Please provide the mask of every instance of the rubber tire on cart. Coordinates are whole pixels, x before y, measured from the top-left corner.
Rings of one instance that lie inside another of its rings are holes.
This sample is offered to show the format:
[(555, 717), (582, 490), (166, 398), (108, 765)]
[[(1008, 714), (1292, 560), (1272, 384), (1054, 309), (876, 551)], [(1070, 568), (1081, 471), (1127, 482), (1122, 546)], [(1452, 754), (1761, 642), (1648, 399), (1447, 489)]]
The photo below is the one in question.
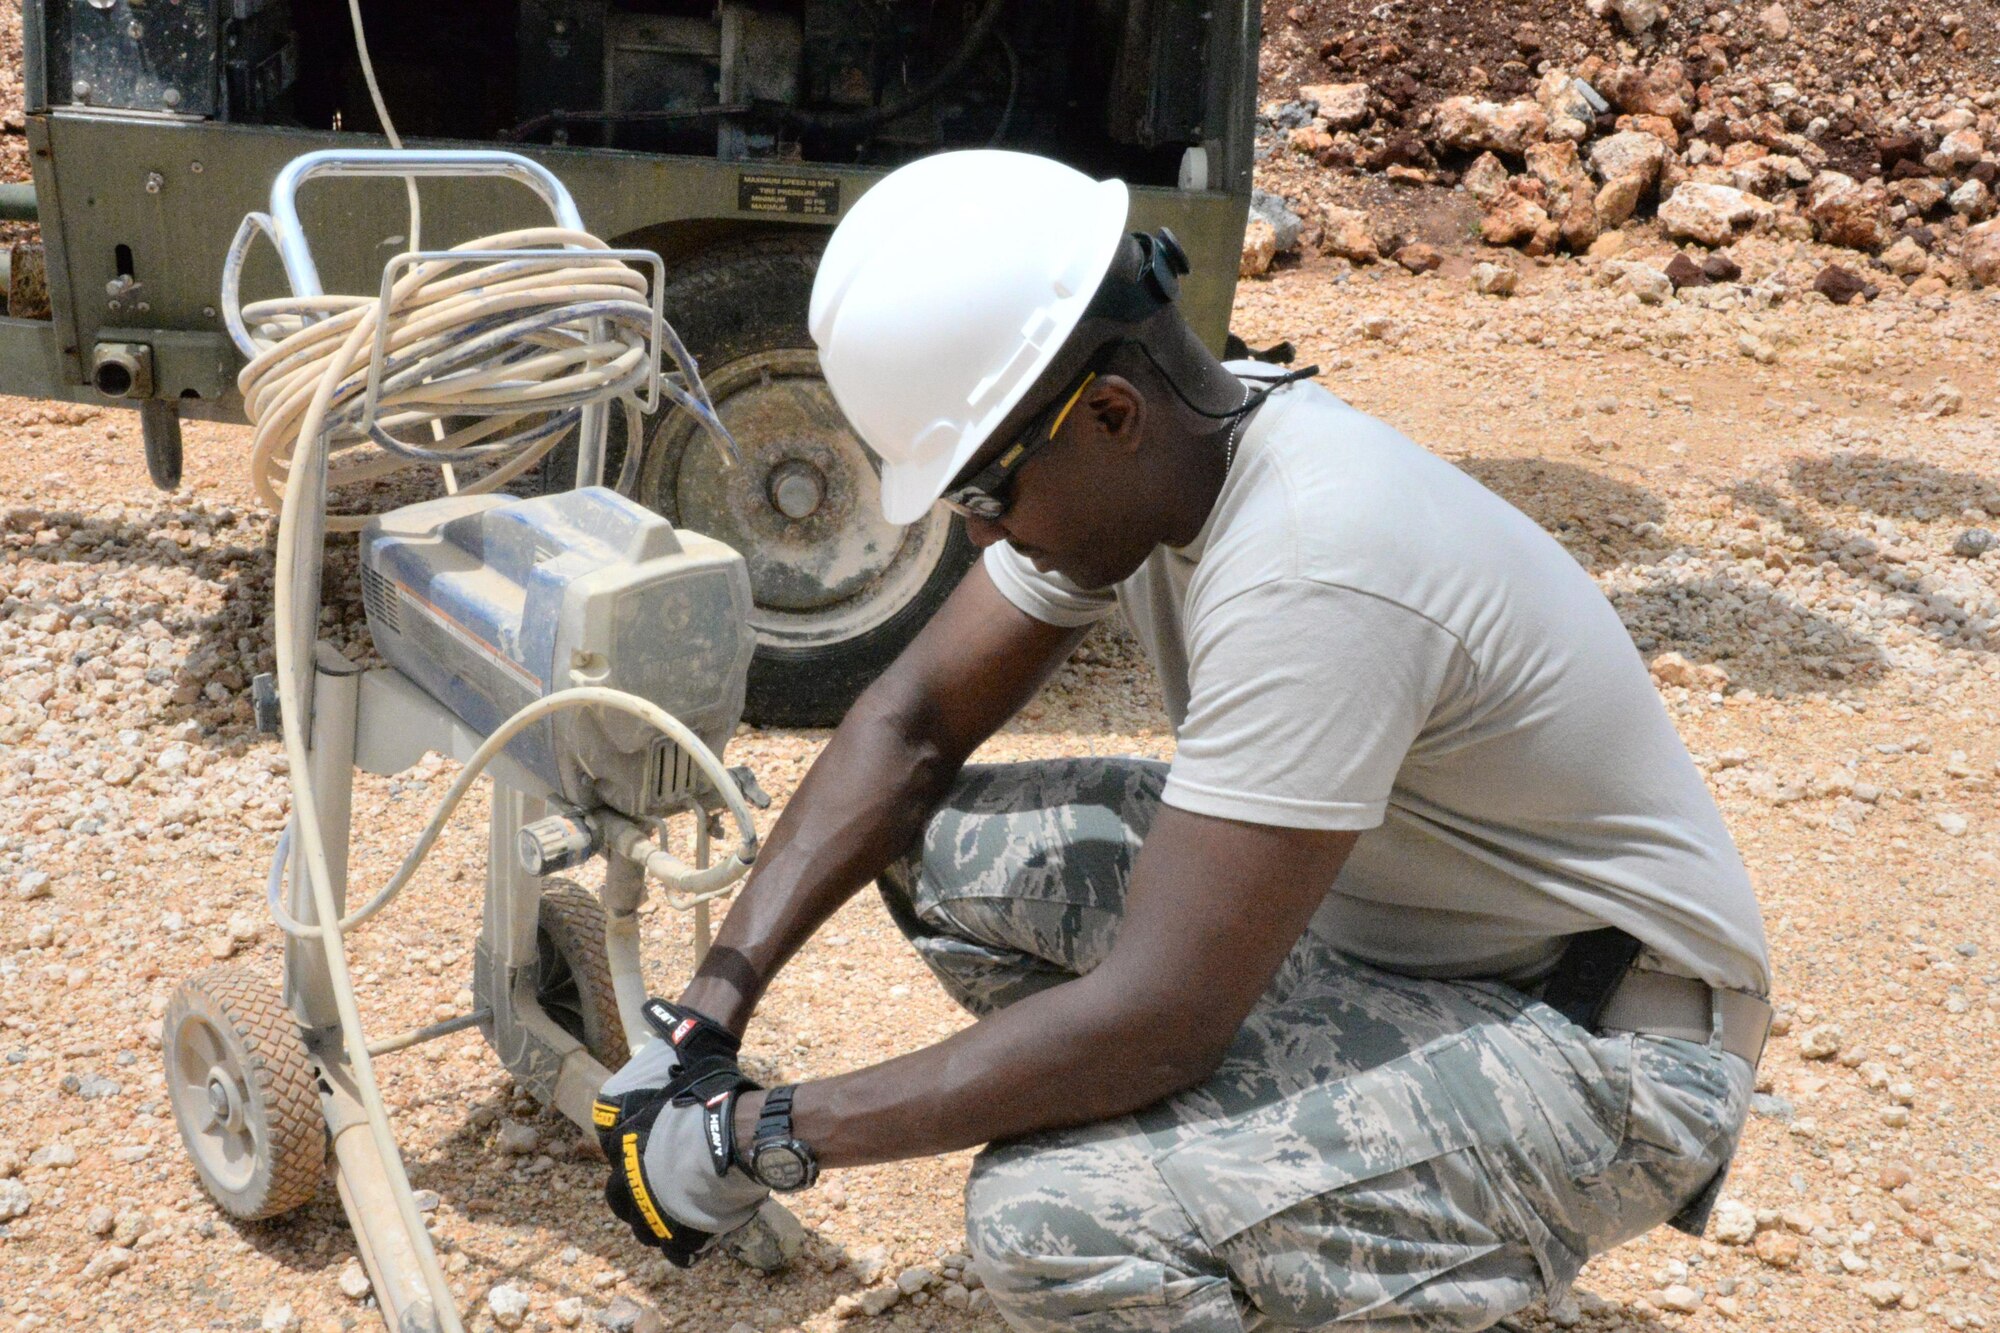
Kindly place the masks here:
[(629, 1059), (630, 1051), (619, 1011), (606, 952), (604, 910), (596, 898), (570, 880), (546, 878), (538, 909), (536, 998), (545, 1013), (566, 1032), (578, 1039), (606, 1070), (616, 1071)]
[(276, 982), (242, 967), (212, 967), (179, 985), (163, 1016), (161, 1042), (169, 1097), (184, 1143), (205, 1189), (225, 1213), (242, 1220), (264, 1220), (295, 1210), (314, 1198), (323, 1177), (328, 1144), (314, 1067)]
[(668, 275), (664, 308), (692, 355), (745, 464), (729, 469), (716, 446), (686, 412), (661, 412), (650, 418), (636, 498), (675, 523), (726, 542), (746, 556), (752, 584), (757, 647), (748, 679), (747, 719), (766, 726), (833, 726), (950, 594), (977, 555), (960, 522), (941, 509), (902, 529), (881, 518), (877, 461), (851, 431), (824, 383), (806, 320), (821, 241), (816, 238), (766, 238), (699, 254)]

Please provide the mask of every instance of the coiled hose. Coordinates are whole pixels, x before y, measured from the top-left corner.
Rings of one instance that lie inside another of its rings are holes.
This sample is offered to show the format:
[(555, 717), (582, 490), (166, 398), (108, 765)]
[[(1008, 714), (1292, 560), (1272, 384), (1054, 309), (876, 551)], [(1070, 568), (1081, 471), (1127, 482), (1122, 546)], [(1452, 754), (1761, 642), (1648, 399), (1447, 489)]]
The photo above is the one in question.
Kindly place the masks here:
[[(624, 412), (628, 449), (620, 490), (629, 490), (640, 452), (640, 396), (651, 380), (647, 333), (654, 327), (644, 275), (602, 252), (607, 245), (589, 233), (542, 226), (485, 237), (452, 248), (466, 258), (417, 261), (391, 287), (374, 415), (368, 418), (369, 357), (349, 356), (324, 407), (329, 490), (377, 481), (413, 467), (490, 462), (490, 469), (466, 485), (447, 475), (457, 493), (490, 493), (530, 468), (579, 424), (584, 404), (612, 396)], [(280, 506), (297, 441), (330, 366), (357, 329), (366, 328), (359, 349), (375, 339), (381, 303), (375, 296), (323, 295), (226, 304), (232, 332), (251, 358), (237, 379), (255, 431), (251, 457), (252, 482), (265, 503)], [(683, 370), (660, 380), (667, 397), (696, 416), (726, 450), (729, 440), (677, 336), (665, 325), (666, 351)], [(367, 513), (328, 514), (329, 530), (356, 531), (371, 517)], [(485, 252), (547, 249), (551, 259), (483, 259)], [(248, 245), (233, 247), (224, 290), (233, 293)]]

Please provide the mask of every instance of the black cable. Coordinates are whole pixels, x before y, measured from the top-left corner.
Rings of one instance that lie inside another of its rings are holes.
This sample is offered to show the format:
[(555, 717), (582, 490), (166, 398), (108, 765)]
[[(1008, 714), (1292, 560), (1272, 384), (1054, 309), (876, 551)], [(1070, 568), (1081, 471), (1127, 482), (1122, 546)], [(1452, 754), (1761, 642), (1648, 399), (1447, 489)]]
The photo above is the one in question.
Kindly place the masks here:
[(1320, 371), (1316, 365), (1266, 379), (1259, 376), (1257, 382), (1264, 387), (1250, 391), (1245, 402), (1234, 408), (1220, 413), (1211, 411), (1194, 403), (1181, 388), (1144, 342), (1136, 339), (1121, 339), (1119, 344), (1137, 347), (1178, 399), (1191, 411), (1207, 419), (1218, 421), (1231, 421), (1260, 407), (1278, 389), (1314, 376)]
[(986, 146), (991, 147), (998, 145), (1009, 128), (1015, 112), (1020, 81), (1020, 66), (1018, 56), (1013, 45), (1003, 32), (995, 36), (1007, 60), (1008, 68), (1008, 91), (1001, 117)]
[(1007, 0), (988, 0), (967, 31), (965, 40), (951, 58), (924, 84), (900, 101), (864, 111), (840, 113), (814, 113), (796, 109), (787, 110), (786, 120), (803, 128), (833, 131), (866, 131), (893, 122), (926, 105), (961, 75), (991, 35)]

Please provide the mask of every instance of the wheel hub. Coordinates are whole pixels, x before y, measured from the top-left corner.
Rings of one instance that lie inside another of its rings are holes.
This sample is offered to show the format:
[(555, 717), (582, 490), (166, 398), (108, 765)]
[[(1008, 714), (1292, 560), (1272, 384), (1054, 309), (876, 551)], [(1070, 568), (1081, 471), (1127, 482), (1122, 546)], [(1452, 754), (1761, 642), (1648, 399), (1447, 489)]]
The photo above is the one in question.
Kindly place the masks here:
[(824, 474), (809, 462), (798, 459), (788, 459), (773, 468), (768, 476), (766, 490), (772, 505), (787, 518), (796, 521), (807, 519), (818, 510), (826, 495), (827, 483)]
[(251, 1094), (240, 1066), (222, 1031), (205, 1017), (191, 1016), (167, 1035), (168, 1091), (191, 1151), (215, 1180), (228, 1190), (246, 1187), (254, 1175), (259, 1145), (252, 1125)]
[(881, 515), (879, 462), (853, 433), (819, 372), (817, 356), (808, 349), (759, 352), (730, 361), (704, 378), (720, 418), (737, 444), (743, 465), (731, 467), (688, 421), (674, 422), (649, 451), (637, 498), (676, 523), (728, 543), (746, 557), (755, 603), (752, 621), (762, 640), (794, 646), (837, 641), (860, 634), (891, 617), (922, 587), (950, 535), (949, 519), (937, 514), (905, 527), (891, 524)]
[(234, 1131), (241, 1128), (243, 1119), (241, 1093), (221, 1069), (211, 1069), (206, 1086), (206, 1095), (211, 1127), (227, 1131)]

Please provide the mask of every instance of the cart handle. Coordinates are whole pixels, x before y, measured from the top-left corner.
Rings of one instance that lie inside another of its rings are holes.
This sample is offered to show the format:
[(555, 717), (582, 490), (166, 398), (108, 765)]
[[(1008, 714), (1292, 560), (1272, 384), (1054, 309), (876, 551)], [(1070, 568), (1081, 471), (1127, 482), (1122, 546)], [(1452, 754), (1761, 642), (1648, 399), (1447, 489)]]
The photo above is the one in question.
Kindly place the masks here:
[(579, 231), (586, 230), (569, 191), (549, 169), (519, 154), (492, 150), (328, 149), (300, 155), (285, 166), (272, 183), (270, 227), (295, 296), (318, 297), (325, 294), (297, 211), (297, 191), (306, 181), (323, 177), (447, 177), (490, 176), (514, 180), (533, 190), (549, 208), (558, 226)]

